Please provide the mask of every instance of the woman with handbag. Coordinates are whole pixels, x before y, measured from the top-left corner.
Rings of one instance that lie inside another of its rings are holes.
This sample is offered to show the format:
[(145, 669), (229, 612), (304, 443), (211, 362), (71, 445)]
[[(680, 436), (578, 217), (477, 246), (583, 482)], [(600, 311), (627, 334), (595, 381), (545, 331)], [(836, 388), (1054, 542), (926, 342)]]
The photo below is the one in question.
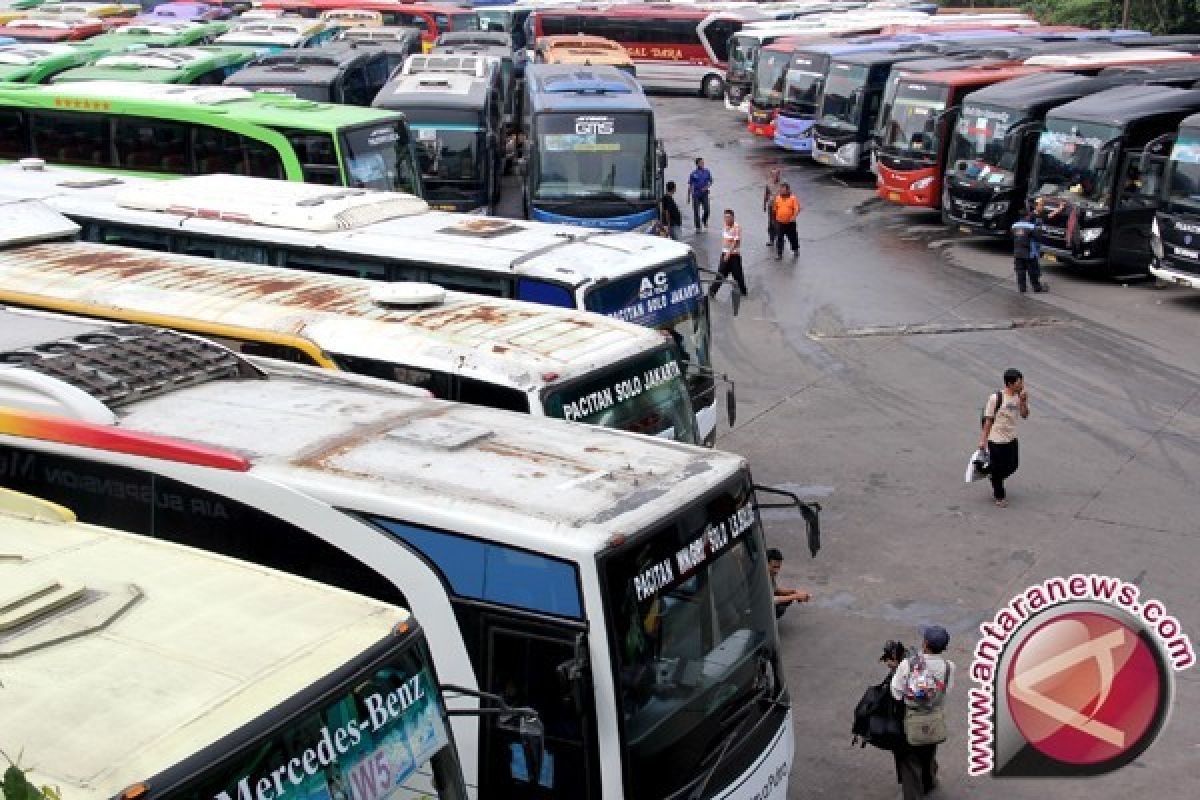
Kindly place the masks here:
[(945, 699), (953, 680), (955, 665), (942, 655), (949, 643), (949, 633), (942, 626), (929, 626), (921, 630), (923, 642), (921, 651), (910, 655), (900, 662), (892, 678), (891, 691), (894, 698), (905, 704), (904, 730), (908, 745), (895, 753), (904, 800), (916, 800), (935, 788), (938, 769), (936, 758), (937, 745), (946, 740), (945, 713)]

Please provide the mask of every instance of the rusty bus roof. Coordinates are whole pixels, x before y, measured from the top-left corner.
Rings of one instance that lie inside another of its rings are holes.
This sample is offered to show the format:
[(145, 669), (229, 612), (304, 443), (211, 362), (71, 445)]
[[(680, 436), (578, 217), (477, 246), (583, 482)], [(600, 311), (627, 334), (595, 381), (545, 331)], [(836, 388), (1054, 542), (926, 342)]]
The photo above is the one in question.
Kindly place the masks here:
[[(81, 242), (59, 242), (0, 250), (0, 300), (31, 307), (167, 326), (220, 335), (221, 327), (304, 337), (329, 354), (357, 357), (458, 374), (531, 392), (550, 383), (565, 382), (666, 345), (657, 331), (592, 313), (449, 291), (432, 307), (406, 309), (384, 304), (377, 298), (401, 285), (354, 278)], [(189, 322), (208, 326), (204, 331)]]
[[(161, 436), (242, 457), (252, 475), (315, 497), (333, 506), (476, 536), (573, 558), (589, 558), (608, 545), (613, 534), (631, 536), (658, 524), (711, 490), (744, 477), (745, 463), (740, 456), (632, 433), (420, 397), (376, 383), (343, 378), (337, 373), (295, 366), (288, 371), (218, 379), (176, 387), (124, 402), (112, 411), (117, 432)], [(46, 315), (21, 312), (21, 342), (0, 367), (0, 386), (22, 386), (21, 391), (4, 390), (3, 404), (9, 412), (47, 408), (43, 401), (62, 385), (64, 395), (77, 396), (86, 384), (68, 384), (40, 367), (58, 358), (72, 358), (73, 349), (59, 346), (52, 355), (36, 350), (41, 342), (59, 342), (65, 331)], [(61, 445), (105, 449), (93, 439), (57, 440)], [(0, 442), (26, 442), (32, 439), (0, 427)], [(100, 333), (112, 329), (109, 323), (85, 322)], [(23, 350), (37, 351), (39, 358), (20, 361)], [(59, 414), (71, 414), (75, 405), (62, 405)], [(39, 380), (16, 380), (29, 372)]]

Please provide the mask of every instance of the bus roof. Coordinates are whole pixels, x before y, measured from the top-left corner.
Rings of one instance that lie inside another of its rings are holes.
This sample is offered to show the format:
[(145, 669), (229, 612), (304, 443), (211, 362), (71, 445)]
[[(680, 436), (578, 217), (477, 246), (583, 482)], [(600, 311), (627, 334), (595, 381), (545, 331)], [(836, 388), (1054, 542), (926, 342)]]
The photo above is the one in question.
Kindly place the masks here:
[(29, 765), (32, 783), (58, 787), (71, 800), (109, 800), (131, 786), (151, 779), (306, 691), (412, 622), (408, 612), (362, 596), (247, 563), (144, 536), (78, 523), (69, 508), (0, 488), (0, 583), (19, 614), (41, 610), (35, 621), (7, 630), (0, 648), (4, 666), (4, 713), (0, 718), (0, 737), (14, 757)]
[(711, 16), (723, 19), (758, 20), (770, 20), (770, 17), (753, 8), (730, 10), (715, 9), (700, 5), (690, 7), (658, 3), (632, 4), (598, 7), (540, 7), (534, 12), (540, 16), (599, 16), (611, 18), (692, 19), (698, 22)]
[(426, 108), (483, 110), (492, 84), (489, 78), (459, 73), (422, 72), (415, 74), (398, 74), (378, 92), (373, 102), (374, 107), (402, 110), (406, 108)]
[[(465, 265), (482, 273), (539, 278), (575, 286), (612, 278), (615, 270), (626, 275), (690, 257), (690, 247), (668, 239), (633, 233), (594, 231), (571, 226), (473, 217), (429, 210), (422, 200), (406, 195), (228, 175), (180, 178), (166, 183), (145, 178), (105, 175), (100, 180), (85, 181), (77, 171), (53, 168), (26, 170), (17, 165), (0, 166), (0, 196), (42, 199), (63, 214), (92, 217), (100, 210), (104, 218), (176, 230), (209, 230), (256, 240), (296, 243), (355, 256), (395, 252), (397, 240), (404, 242), (404, 257), (432, 264)], [(201, 207), (212, 210), (207, 220), (196, 213)], [(254, 225), (243, 235), (240, 224)]]
[(201, 47), (156, 48), (112, 54), (103, 56), (87, 66), (76, 67), (55, 76), (54, 83), (59, 84), (79, 80), (131, 80), (141, 82), (168, 81), (175, 79), (179, 74), (192, 69), (214, 69), (221, 66), (246, 62), (256, 55), (251, 48)]
[(1063, 103), (1100, 91), (1130, 82), (1132, 77), (1116, 73), (1106, 76), (1089, 76), (1066, 72), (1041, 72), (985, 86), (973, 92), (965, 98), (965, 102), (995, 106), (1026, 112), (1038, 109), (1047, 110)]
[[(235, 454), (249, 461), (249, 474), (363, 513), (376, 514), (568, 557), (589, 559), (613, 544), (613, 536), (631, 536), (662, 523), (664, 509), (682, 509), (703, 494), (746, 470), (743, 457), (638, 434), (425, 398), (325, 371), (295, 367), (256, 378), (218, 376), (180, 386), (143, 373), (155, 364), (141, 356), (142, 341), (133, 334), (96, 338), (112, 326), (92, 322), (92, 336), (62, 336), (58, 324), (47, 330), (35, 315), (0, 327), (0, 348), (22, 366), (0, 370), (5, 415), (0, 418), (0, 440), (49, 439), (62, 445), (114, 449), (112, 442), (94, 443), (99, 433), (116, 440), (164, 437)], [(154, 382), (156, 393), (122, 397), (109, 425), (74, 422), (46, 431), (46, 417), (27, 418), (25, 409), (47, 405), (58, 396), (89, 399), (96, 388), (87, 382), (101, 364), (127, 364), (131, 382)], [(3, 346), (15, 332), (20, 336), (17, 347)], [(141, 455), (157, 458), (156, 444)], [(9, 391), (5, 381), (14, 381), (20, 390)]]
[(389, 305), (381, 295), (406, 286), (370, 280), (77, 242), (44, 244), (0, 252), (0, 302), (181, 329), (201, 334), (240, 338), (234, 330), (259, 331), (307, 340), (326, 353), (365, 358), (464, 375), (528, 392), (569, 381), (603, 366), (662, 347), (664, 340), (657, 331), (585, 312), (450, 292), (439, 302), (412, 309)]
[(833, 56), (837, 63), (869, 67), (880, 65), (898, 64), (908, 60), (915, 60), (929, 57), (928, 53), (911, 49), (899, 48), (886, 49), (858, 50)]
[(985, 85), (1038, 73), (1038, 68), (1004, 63), (996, 65), (988, 65), (968, 66), (940, 71), (926, 72), (909, 76), (901, 72), (901, 80), (911, 80), (926, 84), (933, 84), (954, 87)]
[(178, 85), (109, 81), (91, 81), (48, 85), (12, 85), (0, 88), (0, 102), (16, 107), (69, 107), (74, 100), (89, 100), (110, 112), (154, 115), (156, 109), (165, 105), (196, 114), (225, 114), (235, 110), (239, 119), (254, 124), (281, 126), (297, 125), (296, 111), (304, 111), (302, 121), (305, 129), (331, 132), (343, 127), (399, 119), (397, 115), (373, 109), (303, 100), (289, 97), (253, 93), (235, 87)]
[(1200, 90), (1148, 85), (1131, 85), (1111, 89), (1084, 97), (1054, 108), (1047, 113), (1047, 119), (1062, 119), (1081, 122), (1093, 122), (1101, 124), (1122, 127), (1136, 120), (1163, 115), (1179, 114), (1200, 110)]
[(636, 111), (651, 111), (650, 104), (637, 80), (617, 67), (601, 65), (587, 66), (568, 64), (531, 64), (526, 66), (525, 78), (532, 112), (586, 110), (600, 107)]

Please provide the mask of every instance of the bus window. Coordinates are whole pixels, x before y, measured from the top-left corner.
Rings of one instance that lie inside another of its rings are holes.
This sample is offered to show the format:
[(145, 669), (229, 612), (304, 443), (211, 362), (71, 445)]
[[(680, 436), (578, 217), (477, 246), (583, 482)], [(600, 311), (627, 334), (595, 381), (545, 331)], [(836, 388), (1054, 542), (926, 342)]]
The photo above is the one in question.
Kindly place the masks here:
[(181, 236), (175, 238), (172, 248), (174, 252), (191, 255), (265, 265), (270, 263), (269, 254), (266, 248), (248, 243), (232, 242), (205, 238)]
[(234, 351), (251, 356), (256, 356), (310, 366), (322, 366), (308, 354), (298, 348), (286, 345), (274, 343), (231, 339), (226, 337), (206, 336)]
[(569, 308), (575, 308), (576, 306), (574, 298), (570, 290), (562, 286), (545, 282), (539, 280), (522, 278), (518, 280), (516, 299), (548, 305)]
[(459, 389), (456, 400), (464, 403), (524, 413), (530, 413), (529, 401), (524, 393), (516, 389), (460, 376), (458, 380)]
[(12, 110), (1, 110), (0, 115), (0, 158), (7, 159), (15, 159), (23, 157), (29, 154), (29, 139), (24, 112)]
[(302, 167), (305, 182), (329, 185), (341, 185), (341, 180), (337, 156), (332, 137), (327, 134), (302, 131), (281, 130), (293, 147)]
[(334, 254), (327, 255), (312, 251), (290, 251), (286, 251), (285, 266), (289, 268), (322, 273), (363, 278), (384, 279), (386, 270), (382, 265), (367, 261), (340, 257)]
[(112, 153), (109, 118), (103, 115), (53, 112), (38, 112), (31, 115), (31, 123), (34, 154), (53, 162), (72, 165), (112, 166)]
[[(368, 85), (366, 65), (360, 65), (348, 69), (343, 79), (342, 98), (338, 102), (351, 105), (369, 105), (374, 98), (374, 93)], [(334, 166), (336, 179), (336, 160)]]
[(431, 530), (377, 517), (374, 524), (403, 541), (433, 563), (456, 596), (574, 619), (583, 618), (577, 569), (568, 562), (493, 543)]
[(480, 273), (476, 274), (463, 271), (456, 271), (452, 273), (438, 273), (432, 281), (449, 290), (494, 297), (512, 297), (511, 282), (504, 277), (493, 277)]
[(329, 354), (341, 370), (348, 372), (401, 383), (427, 390), (438, 399), (451, 399), (451, 377), (444, 373), (362, 357), (333, 353)]
[(187, 127), (181, 123), (143, 118), (122, 116), (116, 118), (115, 133), (116, 150), (120, 167), (132, 171), (159, 172), (173, 174), (191, 174), (186, 154)]
[(731, 20), (715, 20), (705, 28), (704, 35), (717, 61), (725, 63), (728, 59), (728, 50), (729, 40), (740, 28), (740, 24)]
[(254, 177), (259, 177), (275, 179), (284, 179), (284, 169), (278, 152), (271, 146), (258, 140), (244, 137), (238, 137), (244, 149), (245, 161), (244, 174)]
[(94, 240), (106, 244), (123, 246), (165, 252), (170, 251), (170, 240), (168, 235), (150, 230), (135, 228), (129, 228), (107, 225), (97, 226), (96, 234)]

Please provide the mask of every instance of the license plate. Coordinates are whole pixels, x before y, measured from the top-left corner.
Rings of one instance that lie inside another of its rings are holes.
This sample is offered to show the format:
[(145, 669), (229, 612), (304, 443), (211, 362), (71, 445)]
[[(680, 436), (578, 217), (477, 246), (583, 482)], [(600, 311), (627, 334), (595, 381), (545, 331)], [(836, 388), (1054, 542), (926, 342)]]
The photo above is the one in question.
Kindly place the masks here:
[(959, 231), (964, 234), (969, 234), (973, 232), (970, 227), (963, 225), (959, 225)]
[(892, 202), (900, 202), (901, 196), (899, 192), (891, 191), (888, 194), (888, 199)]
[(1057, 262), (1058, 260), (1057, 256), (1050, 254), (1043, 254), (1042, 258), (1048, 262)]

